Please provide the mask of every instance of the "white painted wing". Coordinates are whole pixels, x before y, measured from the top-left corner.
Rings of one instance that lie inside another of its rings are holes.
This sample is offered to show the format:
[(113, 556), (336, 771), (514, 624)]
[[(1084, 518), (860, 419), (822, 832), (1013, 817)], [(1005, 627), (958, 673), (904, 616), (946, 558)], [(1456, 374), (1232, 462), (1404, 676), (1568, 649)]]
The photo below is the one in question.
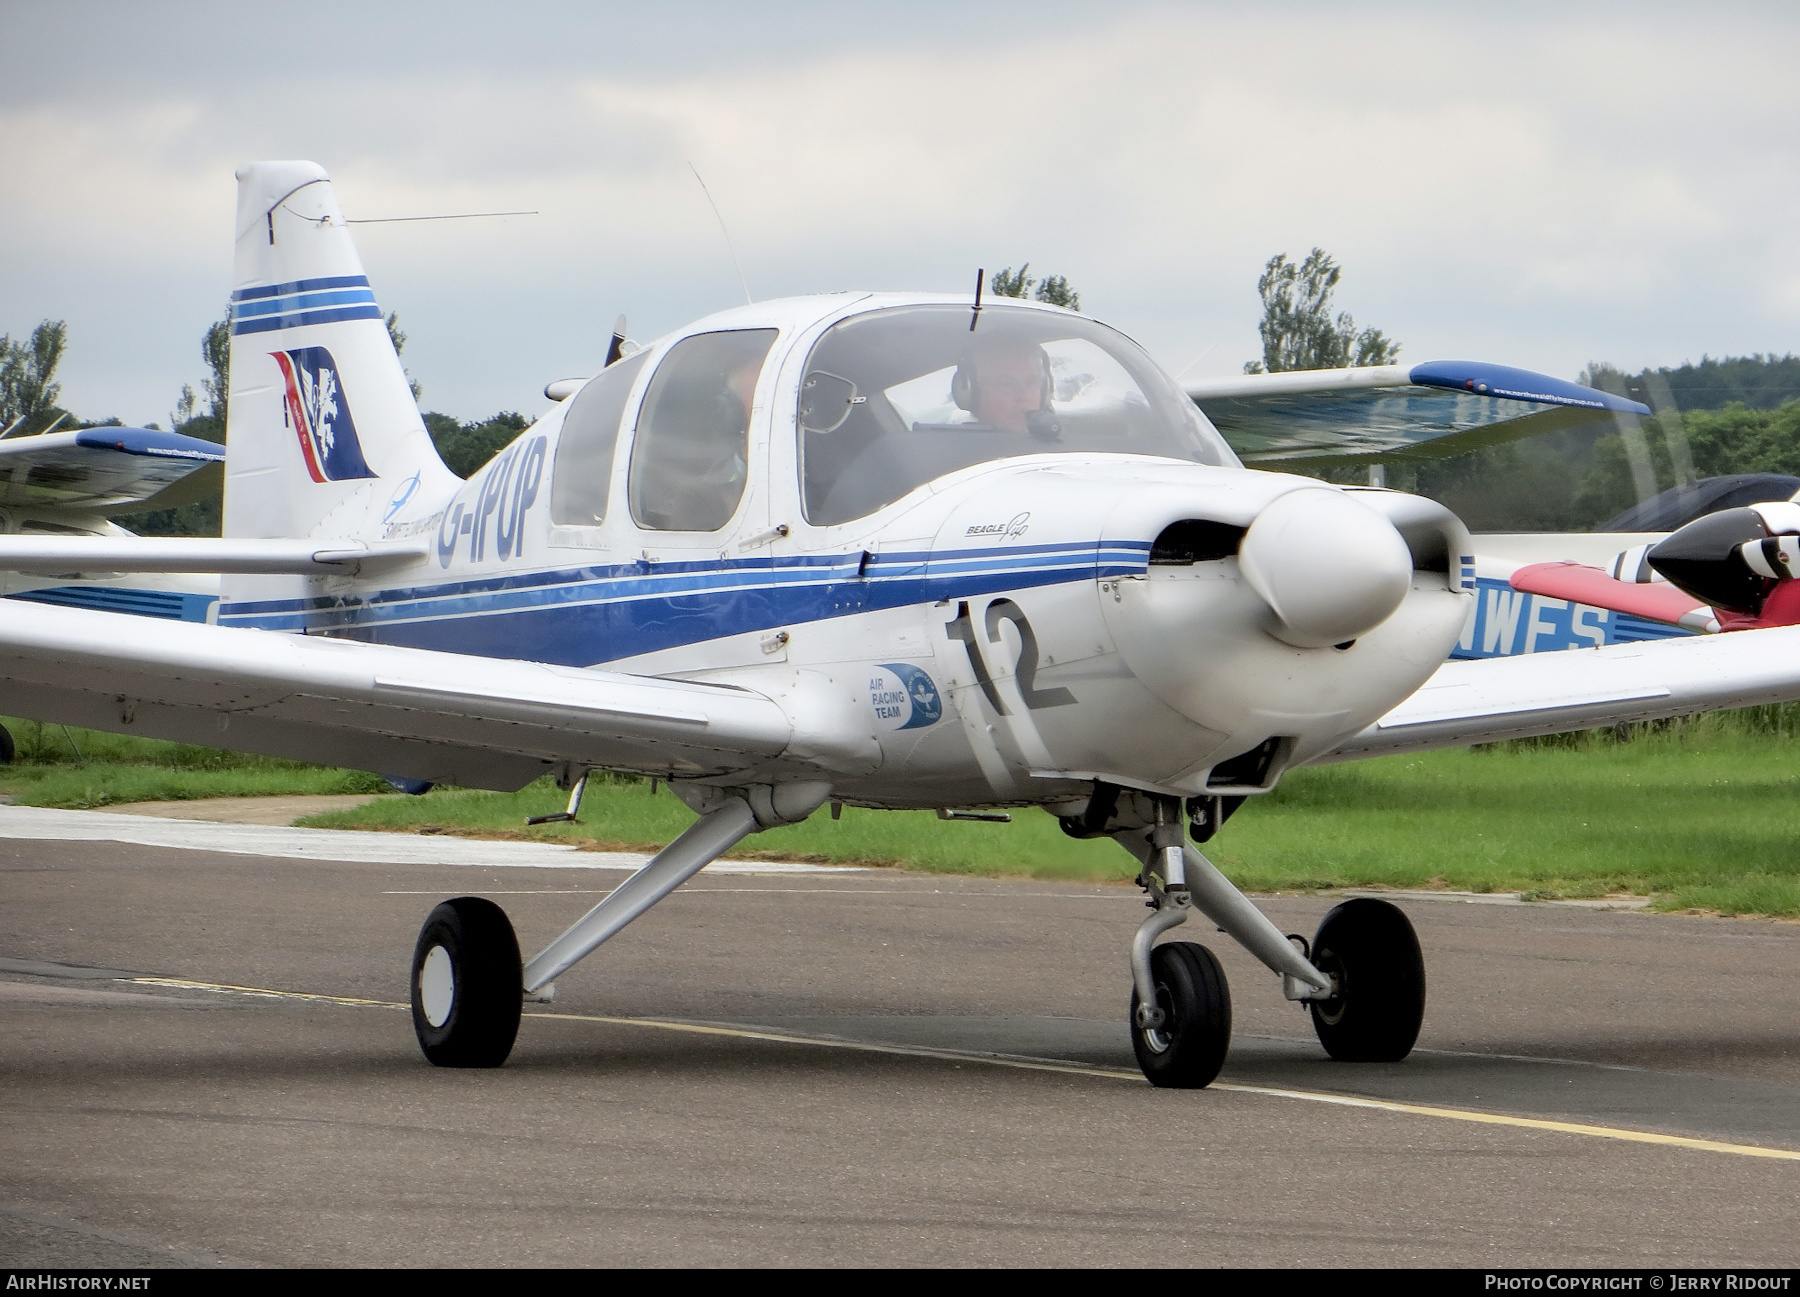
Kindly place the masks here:
[(428, 548), (422, 543), (227, 538), (99, 536), (52, 536), (34, 535), (0, 535), (0, 570), (54, 574), (85, 573), (236, 573), (351, 574), (402, 564), (424, 557)]
[(668, 776), (719, 774), (748, 769), (788, 750), (795, 731), (781, 704), (749, 689), (252, 630), (224, 628), (46, 606), (11, 605), (0, 619), (0, 714), (359, 768), (412, 779), (513, 790), (564, 762)]
[(1676, 638), (1591, 649), (1445, 663), (1419, 691), (1376, 723), (1311, 763), (1318, 764), (1578, 730), (1726, 708), (1800, 700), (1800, 626), (1700, 638)]

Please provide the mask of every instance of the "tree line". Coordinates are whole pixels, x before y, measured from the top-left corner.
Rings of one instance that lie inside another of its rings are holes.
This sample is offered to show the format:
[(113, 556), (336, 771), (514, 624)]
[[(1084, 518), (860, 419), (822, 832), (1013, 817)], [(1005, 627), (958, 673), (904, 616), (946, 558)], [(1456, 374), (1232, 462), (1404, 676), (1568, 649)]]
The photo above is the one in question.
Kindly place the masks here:
[[(1592, 529), (1633, 505), (1648, 486), (1660, 490), (1694, 478), (1755, 471), (1800, 475), (1800, 356), (1759, 353), (1628, 372), (1611, 363), (1591, 362), (1578, 381), (1650, 404), (1658, 414), (1489, 448), (1441, 461), (1388, 465), (1388, 485), (1443, 501), (1476, 530), (1578, 531)], [(1257, 282), (1262, 355), (1244, 364), (1247, 373), (1391, 364), (1399, 357), (1401, 343), (1334, 306), (1343, 268), (1317, 246), (1297, 263), (1281, 252), (1268, 259)], [(0, 335), (0, 428), (21, 436), (55, 427), (118, 425), (120, 419), (84, 420), (62, 408), (55, 374), (68, 342), (65, 321), (44, 320), (25, 338)], [(198, 391), (184, 383), (168, 425), (184, 434), (223, 444), (230, 384), (229, 313), (205, 329), (199, 349), (205, 372)], [(421, 416), (445, 464), (460, 476), (469, 477), (528, 426), (526, 416), (510, 410), (470, 422), (431, 410)], [(986, 288), (994, 296), (1035, 300), (1079, 312), (1082, 300), (1065, 275), (1033, 276), (1028, 261), (990, 274)], [(220, 504), (213, 500), (126, 517), (126, 525), (145, 535), (218, 535)], [(1361, 481), (1365, 469), (1311, 470), (1326, 480)], [(395, 313), (385, 318), (397, 354), (404, 356), (407, 340)], [(407, 373), (416, 400), (423, 390)]]
[[(1435, 498), (1453, 509), (1475, 531), (1586, 531), (1602, 526), (1650, 494), (1702, 477), (1765, 472), (1800, 476), (1800, 356), (1755, 354), (1627, 373), (1611, 363), (1590, 362), (1577, 381), (1650, 405), (1658, 413), (1489, 448), (1442, 460), (1385, 466), (1388, 486)], [(1245, 364), (1248, 373), (1390, 364), (1397, 359), (1401, 346), (1377, 329), (1359, 329), (1349, 312), (1334, 312), (1332, 299), (1343, 275), (1335, 260), (1316, 246), (1298, 265), (1280, 253), (1268, 260), (1257, 286), (1264, 312), (1259, 326), (1264, 356)], [(1342, 482), (1363, 480), (1362, 468), (1301, 469), (1302, 473)]]

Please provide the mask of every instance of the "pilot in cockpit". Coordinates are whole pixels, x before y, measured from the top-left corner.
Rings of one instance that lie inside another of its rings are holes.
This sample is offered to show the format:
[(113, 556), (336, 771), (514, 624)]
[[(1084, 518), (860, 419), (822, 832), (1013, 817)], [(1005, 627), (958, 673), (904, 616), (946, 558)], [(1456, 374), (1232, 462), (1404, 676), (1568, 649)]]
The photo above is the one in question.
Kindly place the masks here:
[(1051, 406), (1053, 383), (1049, 360), (1042, 346), (1029, 340), (1002, 336), (978, 340), (953, 375), (951, 393), (957, 406), (975, 416), (972, 428), (983, 427), (1003, 432), (1028, 433), (1043, 439), (1054, 438), (1059, 431)]

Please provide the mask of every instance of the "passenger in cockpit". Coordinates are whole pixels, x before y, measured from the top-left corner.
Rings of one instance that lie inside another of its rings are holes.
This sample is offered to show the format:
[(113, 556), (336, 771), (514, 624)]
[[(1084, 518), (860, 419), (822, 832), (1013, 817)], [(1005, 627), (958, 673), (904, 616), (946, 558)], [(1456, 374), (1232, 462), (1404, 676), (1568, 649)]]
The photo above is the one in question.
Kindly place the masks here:
[(1018, 338), (999, 337), (977, 341), (966, 359), (958, 367), (952, 381), (952, 398), (959, 407), (973, 414), (977, 423), (1003, 432), (1038, 433), (1051, 411), (1052, 380), (1048, 356), (1038, 343)]

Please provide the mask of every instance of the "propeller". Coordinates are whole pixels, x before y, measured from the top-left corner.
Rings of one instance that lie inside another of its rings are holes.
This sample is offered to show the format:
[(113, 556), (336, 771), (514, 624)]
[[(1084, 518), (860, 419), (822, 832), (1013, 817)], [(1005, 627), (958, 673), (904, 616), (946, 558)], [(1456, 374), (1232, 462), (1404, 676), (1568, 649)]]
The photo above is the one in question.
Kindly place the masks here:
[(1378, 626), (1398, 608), (1410, 587), (1413, 568), (1410, 550), (1388, 519), (1345, 493), (1321, 488), (1302, 488), (1278, 497), (1258, 515), (1246, 532), (1239, 550), (1240, 569), (1248, 583), (1272, 610), (1278, 623), (1269, 632), (1284, 642), (1308, 649), (1348, 643)]

